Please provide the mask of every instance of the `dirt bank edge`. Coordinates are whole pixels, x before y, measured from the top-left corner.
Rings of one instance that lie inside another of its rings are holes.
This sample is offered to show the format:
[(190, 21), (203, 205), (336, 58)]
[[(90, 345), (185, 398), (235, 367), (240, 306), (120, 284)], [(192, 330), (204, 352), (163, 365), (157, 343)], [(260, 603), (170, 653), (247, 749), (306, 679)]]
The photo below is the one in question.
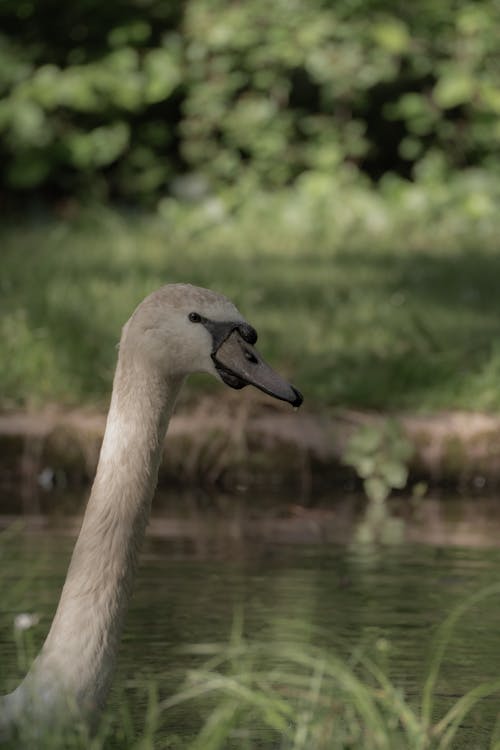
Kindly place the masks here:
[[(295, 493), (306, 495), (318, 487), (344, 484), (353, 481), (353, 474), (341, 461), (349, 436), (361, 425), (382, 423), (388, 415), (350, 410), (338, 410), (325, 415), (301, 410), (297, 412), (253, 398), (238, 400), (232, 398), (204, 397), (194, 408), (186, 405), (178, 410), (170, 424), (159, 480), (161, 484), (188, 485), (220, 485), (232, 489), (259, 486), (280, 489), (293, 488)], [(0, 480), (2, 485), (23, 486), (26, 492), (33, 483), (40, 485), (62, 482), (70, 486), (88, 484), (94, 475), (105, 425), (105, 415), (97, 412), (51, 408), (36, 413), (10, 412), (0, 414)], [(396, 414), (390, 417), (398, 419), (404, 432), (414, 447), (410, 470), (412, 480), (423, 479), (433, 485), (492, 487), (500, 484), (500, 416), (465, 412), (445, 412), (429, 415)]]

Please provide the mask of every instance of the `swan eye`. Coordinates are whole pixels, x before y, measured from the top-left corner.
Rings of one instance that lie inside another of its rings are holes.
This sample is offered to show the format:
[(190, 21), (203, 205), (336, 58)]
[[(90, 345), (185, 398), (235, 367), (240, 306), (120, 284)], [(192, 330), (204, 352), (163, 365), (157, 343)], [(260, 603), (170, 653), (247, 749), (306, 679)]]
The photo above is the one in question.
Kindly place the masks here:
[(190, 312), (188, 317), (190, 321), (194, 323), (198, 323), (201, 322), (201, 317), (198, 313), (194, 312)]

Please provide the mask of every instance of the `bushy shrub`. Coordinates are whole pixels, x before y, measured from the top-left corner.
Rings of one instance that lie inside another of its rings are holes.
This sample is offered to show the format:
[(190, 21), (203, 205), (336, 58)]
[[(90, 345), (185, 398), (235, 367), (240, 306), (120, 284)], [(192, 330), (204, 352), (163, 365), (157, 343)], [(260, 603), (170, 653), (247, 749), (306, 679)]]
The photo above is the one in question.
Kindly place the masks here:
[(406, 178), (437, 163), (443, 171), (469, 165), (497, 167), (500, 138), (500, 49), (497, 42), (500, 25), (500, 0), (447, 0), (394, 5), (386, 0), (289, 0), (235, 2), (231, 0), (157, 0), (104, 3), (84, 0), (62, 5), (51, 0), (3, 0), (0, 11), (0, 153), (4, 167), (0, 183), (5, 191), (24, 191), (47, 187), (63, 193), (90, 191), (100, 196), (150, 200), (164, 191), (178, 171), (203, 171), (212, 183), (244, 181), (269, 187), (287, 184), (306, 171), (333, 172), (348, 164), (376, 179), (390, 170)]

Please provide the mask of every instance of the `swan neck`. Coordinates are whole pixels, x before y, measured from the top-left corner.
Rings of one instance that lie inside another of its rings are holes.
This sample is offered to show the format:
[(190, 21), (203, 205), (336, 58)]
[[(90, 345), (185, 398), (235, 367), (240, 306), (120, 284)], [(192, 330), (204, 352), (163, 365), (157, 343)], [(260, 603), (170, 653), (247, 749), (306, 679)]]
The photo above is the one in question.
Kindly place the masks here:
[(147, 524), (168, 422), (181, 384), (181, 379), (165, 379), (121, 351), (115, 375), (111, 403), (96, 476), (54, 620), (41, 652), (19, 690), (43, 697), (46, 712), (60, 710), (62, 699), (73, 704), (83, 716), (96, 715), (103, 707), (110, 685), (122, 626), (131, 592), (138, 552)]

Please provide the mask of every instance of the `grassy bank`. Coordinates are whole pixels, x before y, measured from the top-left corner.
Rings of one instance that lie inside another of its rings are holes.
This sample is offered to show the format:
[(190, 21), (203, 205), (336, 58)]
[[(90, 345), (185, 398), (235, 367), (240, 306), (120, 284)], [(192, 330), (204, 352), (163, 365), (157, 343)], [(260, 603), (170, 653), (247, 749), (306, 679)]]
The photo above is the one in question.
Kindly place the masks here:
[[(387, 180), (377, 193), (358, 183), (305, 177), (293, 191), (239, 198), (236, 209), (231, 195), (188, 205), (165, 198), (153, 215), (137, 215), (117, 210), (63, 206), (57, 216), (28, 217), (3, 223), (0, 232), (0, 361), (0, 406), (38, 406), (49, 402), (106, 404), (121, 325), (142, 297), (165, 282), (188, 281), (220, 290), (232, 299), (259, 331), (261, 351), (305, 392), (309, 405), (421, 409), (455, 408), (500, 409), (500, 297), (498, 293), (500, 219), (494, 211), (500, 187), (466, 173), (449, 184), (396, 185)], [(204, 378), (197, 387), (217, 388)]]

